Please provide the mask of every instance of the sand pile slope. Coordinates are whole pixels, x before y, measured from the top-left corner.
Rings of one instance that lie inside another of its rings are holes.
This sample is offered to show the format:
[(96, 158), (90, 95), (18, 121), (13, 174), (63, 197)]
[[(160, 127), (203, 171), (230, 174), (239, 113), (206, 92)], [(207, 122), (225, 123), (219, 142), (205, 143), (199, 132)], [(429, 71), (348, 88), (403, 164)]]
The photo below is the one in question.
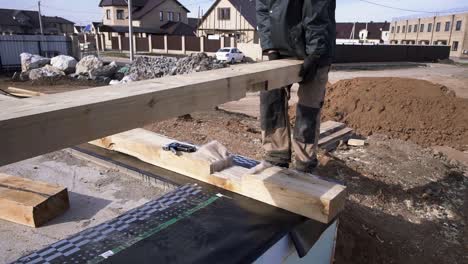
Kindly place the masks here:
[[(326, 120), (334, 120), (344, 122), (361, 134), (368, 135), (375, 133), (385, 134), (393, 138), (413, 141), (423, 146), (444, 145), (456, 148), (460, 150), (468, 150), (468, 100), (458, 98), (444, 86), (421, 80), (400, 78), (357, 78), (348, 80), (342, 80), (328, 87), (322, 118)], [(289, 112), (294, 116), (294, 110)]]

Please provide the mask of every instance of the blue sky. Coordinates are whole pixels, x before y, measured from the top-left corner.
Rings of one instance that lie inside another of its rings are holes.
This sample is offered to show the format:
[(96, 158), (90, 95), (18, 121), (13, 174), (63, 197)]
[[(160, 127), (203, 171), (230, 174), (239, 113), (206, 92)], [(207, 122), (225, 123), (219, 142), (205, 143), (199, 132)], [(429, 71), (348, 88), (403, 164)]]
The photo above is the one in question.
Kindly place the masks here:
[[(404, 16), (418, 14), (415, 12), (411, 12), (392, 9), (374, 5), (358, 0), (337, 0), (337, 21), (342, 22), (365, 21), (389, 21), (394, 17)], [(43, 14), (48, 15), (61, 16), (70, 20), (78, 24), (86, 24), (92, 21), (100, 21), (102, 17), (100, 8), (98, 6), (99, 0), (42, 0), (42, 8)], [(418, 11), (428, 12), (432, 12), (468, 6), (467, 0), (370, 0), (370, 1), (389, 6)], [(34, 10), (37, 9), (37, 0), (15, 0), (13, 1), (1, 0), (0, 8), (9, 8)], [(179, 0), (188, 8), (192, 11), (188, 16), (197, 17), (199, 6), (206, 11), (214, 0)]]

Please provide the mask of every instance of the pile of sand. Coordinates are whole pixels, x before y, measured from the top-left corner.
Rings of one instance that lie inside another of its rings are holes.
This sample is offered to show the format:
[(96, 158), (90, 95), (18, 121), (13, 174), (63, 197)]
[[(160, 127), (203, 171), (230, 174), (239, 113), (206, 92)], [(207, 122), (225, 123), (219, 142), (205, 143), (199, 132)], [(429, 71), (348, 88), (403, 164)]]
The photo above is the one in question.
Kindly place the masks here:
[[(400, 78), (357, 78), (349, 80), (342, 80), (328, 87), (322, 118), (326, 120), (334, 120), (344, 122), (355, 129), (357, 133), (368, 136), (374, 133), (385, 134), (391, 137), (415, 142), (422, 146), (445, 145), (461, 150), (468, 150), (468, 100), (458, 98), (444, 86), (421, 80)], [(291, 113), (293, 117), (295, 110), (291, 109)]]

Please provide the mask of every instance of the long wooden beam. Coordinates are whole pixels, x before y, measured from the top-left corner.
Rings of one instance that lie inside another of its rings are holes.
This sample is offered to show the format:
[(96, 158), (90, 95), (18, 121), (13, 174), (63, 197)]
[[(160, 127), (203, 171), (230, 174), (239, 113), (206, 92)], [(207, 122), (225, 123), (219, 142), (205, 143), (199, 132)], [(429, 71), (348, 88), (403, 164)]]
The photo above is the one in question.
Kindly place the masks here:
[[(243, 195), (324, 223), (330, 222), (344, 207), (346, 195), (344, 186), (324, 180), (316, 176), (278, 167), (271, 167), (251, 170), (225, 162), (228, 158), (224, 155), (218, 155), (226, 152), (217, 152), (220, 148), (210, 148), (210, 155), (203, 155), (203, 147), (195, 153), (179, 153), (175, 154), (170, 151), (163, 150), (163, 146), (175, 141), (144, 129), (135, 129), (90, 142), (91, 144), (130, 155), (146, 162), (193, 178)], [(218, 165), (222, 162), (223, 166)]]
[(265, 89), (274, 89), (300, 81), (298, 74), (301, 61), (293, 60), (281, 60), (260, 63), (240, 65), (228, 68), (179, 76), (174, 76), (120, 85), (94, 88), (13, 101), (0, 101), (0, 162), (0, 166), (82, 143), (139, 127), (151, 122), (162, 120), (197, 111), (207, 110), (220, 104), (241, 99), (245, 96), (248, 89), (261, 86)]

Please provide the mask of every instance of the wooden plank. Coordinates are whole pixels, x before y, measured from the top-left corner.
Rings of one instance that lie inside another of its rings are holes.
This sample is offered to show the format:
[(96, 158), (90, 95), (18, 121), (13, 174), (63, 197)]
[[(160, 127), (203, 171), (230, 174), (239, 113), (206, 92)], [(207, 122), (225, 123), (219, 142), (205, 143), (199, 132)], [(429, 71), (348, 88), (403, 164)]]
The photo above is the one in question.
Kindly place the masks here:
[(12, 87), (8, 87), (7, 90), (9, 92), (16, 95), (16, 94), (20, 94), (26, 97), (31, 97), (45, 95), (44, 93), (33, 91), (21, 88)]
[(298, 74), (301, 62), (296, 60), (279, 60), (252, 64), (234, 66), (229, 68), (178, 76), (173, 76), (121, 85), (101, 87), (56, 94), (41, 96), (39, 101), (32, 98), (23, 99), (19, 102), (1, 102), (0, 107), (0, 138), (7, 139), (0, 141), (0, 166), (85, 142), (142, 126), (151, 122), (158, 121), (197, 111), (207, 110), (225, 102), (237, 100), (246, 96), (246, 90), (260, 83), (264, 84), (265, 89), (273, 89), (300, 81)]
[(37, 227), (56, 217), (66, 211), (69, 207), (69, 202), (67, 189), (61, 186), (53, 185), (38, 181), (34, 181), (20, 177), (12, 176), (0, 173), (0, 219), (2, 219), (21, 224), (33, 227)]
[(347, 126), (343, 123), (332, 121), (324, 121), (326, 122), (322, 122), (320, 126), (320, 134), (319, 138), (323, 138), (332, 134), (346, 127)]
[(261, 170), (257, 173), (239, 166), (233, 166), (218, 170), (213, 169), (214, 160), (207, 160), (196, 153), (180, 153), (176, 154), (162, 149), (164, 145), (175, 141), (143, 129), (136, 129), (91, 142), (91, 144), (113, 150), (136, 157), (143, 161), (193, 178), (246, 196), (310, 218), (325, 223), (330, 221), (344, 208), (345, 194), (345, 187), (341, 185), (327, 181), (319, 177), (277, 167), (272, 167)]

